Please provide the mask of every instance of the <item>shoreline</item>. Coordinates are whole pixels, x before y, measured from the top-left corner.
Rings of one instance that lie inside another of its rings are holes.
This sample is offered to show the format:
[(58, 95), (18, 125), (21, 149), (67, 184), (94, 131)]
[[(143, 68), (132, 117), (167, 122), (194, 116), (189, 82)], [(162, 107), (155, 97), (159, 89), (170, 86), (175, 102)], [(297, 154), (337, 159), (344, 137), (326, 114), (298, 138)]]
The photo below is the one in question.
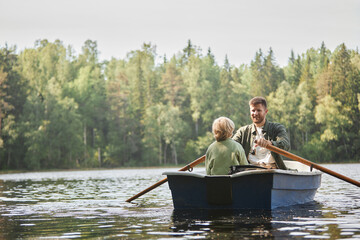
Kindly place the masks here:
[[(123, 170), (144, 169), (149, 169), (170, 168), (177, 168), (179, 169), (185, 165), (186, 164), (182, 165), (175, 166), (175, 165), (154, 166), (147, 166), (129, 167), (125, 167), (105, 168), (82, 168), (62, 169), (51, 169), (31, 170), (0, 170), (0, 175), (9, 174), (29, 173), (40, 172), (57, 172), (86, 171), (95, 171), (116, 170)], [(318, 165), (326, 165), (353, 164), (360, 164), (360, 162), (343, 162), (339, 163), (322, 163)], [(205, 167), (202, 163), (201, 165), (197, 167)]]

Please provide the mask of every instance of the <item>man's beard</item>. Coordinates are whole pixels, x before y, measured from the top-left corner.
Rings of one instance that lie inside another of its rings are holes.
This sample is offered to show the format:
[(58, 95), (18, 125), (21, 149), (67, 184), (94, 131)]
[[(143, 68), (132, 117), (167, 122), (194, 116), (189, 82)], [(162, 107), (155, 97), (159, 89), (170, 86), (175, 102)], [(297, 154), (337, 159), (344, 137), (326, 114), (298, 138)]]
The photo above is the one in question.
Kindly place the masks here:
[(263, 122), (264, 118), (260, 117), (252, 117), (252, 121), (255, 123), (259, 123)]

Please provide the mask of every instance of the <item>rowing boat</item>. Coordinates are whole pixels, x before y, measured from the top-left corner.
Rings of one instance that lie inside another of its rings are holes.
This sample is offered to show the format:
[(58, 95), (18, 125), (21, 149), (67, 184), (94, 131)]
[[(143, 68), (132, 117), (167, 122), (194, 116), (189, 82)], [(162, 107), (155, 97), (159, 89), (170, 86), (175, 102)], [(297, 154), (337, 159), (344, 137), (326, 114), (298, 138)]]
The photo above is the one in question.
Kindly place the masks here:
[(175, 209), (274, 209), (280, 207), (302, 204), (313, 201), (315, 194), (321, 183), (321, 172), (313, 169), (299, 162), (293, 161), (284, 161), (289, 170), (271, 169), (253, 169), (240, 172), (230, 175), (206, 175), (204, 171), (192, 172), (185, 172), (177, 171), (165, 172), (162, 174), (167, 176), (169, 186), (172, 195), (173, 203)]

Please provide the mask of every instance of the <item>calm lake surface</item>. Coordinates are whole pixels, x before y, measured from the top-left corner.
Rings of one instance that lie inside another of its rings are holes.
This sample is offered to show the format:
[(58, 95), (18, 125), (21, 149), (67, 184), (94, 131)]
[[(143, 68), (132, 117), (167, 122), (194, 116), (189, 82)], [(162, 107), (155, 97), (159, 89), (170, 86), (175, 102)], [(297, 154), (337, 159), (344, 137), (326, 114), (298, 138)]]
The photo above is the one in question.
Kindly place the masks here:
[[(322, 184), (315, 197), (315, 201), (308, 204), (276, 209), (272, 211), (258, 211), (252, 210), (232, 212), (220, 211), (200, 211), (184, 212), (174, 211), (170, 191), (166, 183), (130, 203), (126, 203), (125, 200), (164, 178), (163, 172), (177, 169), (141, 169), (81, 171), (38, 172), (18, 174), (0, 174), (0, 239), (69, 239), (73, 238), (122, 239), (256, 239), (260, 238), (275, 239), (360, 239), (360, 188), (326, 174), (322, 174)], [(360, 164), (329, 165), (323, 166), (354, 179), (360, 182)], [(194, 171), (203, 170), (203, 167), (196, 167)]]

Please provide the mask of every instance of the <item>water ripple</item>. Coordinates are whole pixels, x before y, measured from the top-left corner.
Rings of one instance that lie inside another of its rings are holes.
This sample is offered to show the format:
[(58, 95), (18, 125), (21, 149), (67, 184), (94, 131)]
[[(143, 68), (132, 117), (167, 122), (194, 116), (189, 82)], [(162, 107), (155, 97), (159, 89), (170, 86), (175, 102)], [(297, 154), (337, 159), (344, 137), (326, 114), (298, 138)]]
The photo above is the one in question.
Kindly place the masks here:
[[(201, 239), (205, 238), (216, 239), (239, 239), (243, 238), (252, 239), (264, 238), (293, 239), (303, 238), (310, 239), (321, 239), (360, 238), (360, 199), (359, 188), (325, 174), (323, 176), (322, 185), (317, 194), (313, 203), (277, 209), (272, 211), (180, 211), (174, 210), (168, 185), (164, 184), (129, 204), (125, 200), (160, 180), (164, 178), (162, 172), (174, 169), (135, 169), (117, 170), (47, 172), (12, 174), (0, 174), (0, 238), (5, 239), (39, 238), (60, 239), (80, 238), (169, 239)], [(360, 175), (360, 164), (325, 165), (327, 167), (358, 180)]]

